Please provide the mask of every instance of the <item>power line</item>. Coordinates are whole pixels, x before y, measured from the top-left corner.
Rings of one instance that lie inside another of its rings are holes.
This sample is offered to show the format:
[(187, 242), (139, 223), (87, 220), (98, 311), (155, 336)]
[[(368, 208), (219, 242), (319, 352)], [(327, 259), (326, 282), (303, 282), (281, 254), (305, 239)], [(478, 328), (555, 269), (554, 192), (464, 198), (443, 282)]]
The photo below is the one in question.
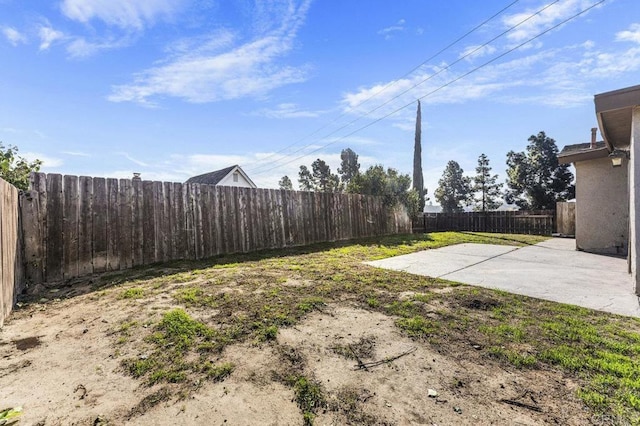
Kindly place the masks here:
[[(329, 133), (316, 141), (325, 139), (352, 125), (388, 104), (422, 84), (454, 66), (456, 64), (473, 55), (499, 38), (512, 31), (525, 23), (561, 0), (555, 0), (501, 33), (479, 46), (463, 55), (453, 62), (442, 68), (435, 73), (430, 75), (421, 81), (411, 86), (407, 89), (394, 96), (363, 115), (359, 116), (347, 123)], [(298, 153), (311, 146), (313, 143), (305, 145), (289, 154), (289, 157)], [(260, 167), (253, 169), (253, 174), (261, 174)], [(288, 156), (284, 156), (279, 160), (275, 160), (276, 164)], [(270, 167), (265, 171), (269, 171), (276, 167)], [(306, 154), (310, 154), (317, 151), (313, 151)], [(289, 163), (286, 162), (281, 165)]]
[[(437, 92), (462, 79), (475, 72), (496, 61), (542, 36), (572, 20), (594, 8), (605, 2), (607, 0), (601, 0), (596, 3), (586, 8), (566, 19), (518, 45), (510, 49), (454, 79), (446, 83), (418, 98), (420, 100), (432, 95)], [(393, 111), (339, 138), (305, 154), (306, 155), (312, 154), (338, 142), (383, 120), (395, 114), (405, 108), (413, 104), (414, 100)], [(281, 167), (303, 158), (302, 155), (279, 165), (255, 174), (262, 174), (272, 170), (277, 167)]]
[[(349, 113), (396, 84), (400, 80), (408, 76), (458, 43), (488, 23), (520, 1), (521, 0), (515, 0), (510, 3), (494, 14), (437, 52), (401, 76), (388, 83), (378, 91), (355, 105), (350, 107), (334, 119), (309, 134), (277, 151), (259, 160), (248, 164), (251, 165), (260, 162), (264, 163), (252, 169), (248, 167), (247, 171), (254, 171), (259, 169), (266, 165), (265, 161), (290, 148), (321, 131), (345, 116)], [(294, 151), (291, 155), (300, 151)]]

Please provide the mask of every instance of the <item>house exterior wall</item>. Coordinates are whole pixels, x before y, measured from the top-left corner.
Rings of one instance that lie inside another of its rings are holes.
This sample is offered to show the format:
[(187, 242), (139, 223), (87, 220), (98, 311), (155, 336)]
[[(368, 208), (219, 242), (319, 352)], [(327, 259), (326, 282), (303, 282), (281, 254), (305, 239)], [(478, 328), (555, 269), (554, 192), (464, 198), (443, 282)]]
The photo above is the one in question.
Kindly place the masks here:
[(216, 185), (221, 186), (230, 186), (248, 188), (253, 188), (253, 186), (245, 179), (241, 173), (237, 173), (238, 175), (238, 180), (239, 181), (235, 182), (232, 175), (237, 172), (231, 172)]
[(604, 158), (576, 162), (576, 249), (596, 253), (626, 255), (628, 250), (629, 230), (628, 168), (626, 159), (621, 167), (613, 167), (610, 158)]
[(632, 276), (636, 286), (636, 294), (640, 295), (640, 275), (637, 267), (640, 260), (640, 239), (638, 233), (638, 228), (640, 224), (640, 198), (638, 192), (640, 189), (640, 160), (640, 107), (636, 106), (633, 110), (632, 115), (632, 122), (630, 146), (630, 165), (629, 169), (630, 205), (629, 213), (630, 217), (630, 238), (631, 244), (629, 256), (629, 265)]

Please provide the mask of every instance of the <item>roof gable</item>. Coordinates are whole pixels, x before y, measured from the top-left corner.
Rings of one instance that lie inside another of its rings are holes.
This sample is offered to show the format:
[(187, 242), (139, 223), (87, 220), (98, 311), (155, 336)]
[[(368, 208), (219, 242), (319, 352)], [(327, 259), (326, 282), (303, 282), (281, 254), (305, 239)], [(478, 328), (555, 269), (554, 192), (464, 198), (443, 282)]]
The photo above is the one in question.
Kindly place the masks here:
[(240, 167), (239, 165), (234, 165), (229, 167), (200, 175), (189, 178), (185, 183), (192, 183), (212, 185), (218, 185), (222, 183), (225, 179), (233, 173), (239, 173), (246, 181), (249, 186), (253, 188), (258, 188), (255, 184), (248, 176)]
[(230, 173), (234, 168), (238, 167), (237, 164), (229, 167), (200, 175), (189, 178), (185, 183), (194, 183), (203, 184), (216, 185)]

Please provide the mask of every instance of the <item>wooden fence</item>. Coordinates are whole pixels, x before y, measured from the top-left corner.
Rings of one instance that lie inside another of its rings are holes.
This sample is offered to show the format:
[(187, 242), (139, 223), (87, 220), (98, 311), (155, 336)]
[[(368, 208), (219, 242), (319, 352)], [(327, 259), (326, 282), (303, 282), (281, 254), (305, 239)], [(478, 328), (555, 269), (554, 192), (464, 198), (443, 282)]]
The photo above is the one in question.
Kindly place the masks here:
[(556, 205), (556, 213), (557, 233), (566, 236), (575, 236), (576, 223), (575, 216), (575, 212), (576, 202), (558, 202)]
[(19, 193), (17, 189), (5, 181), (0, 178), (0, 327), (4, 325), (4, 320), (10, 313), (23, 281), (23, 269), (20, 228), (19, 205)]
[(37, 174), (31, 176), (31, 190), (24, 194), (22, 205), (23, 229), (25, 238), (26, 278), (28, 283), (52, 283), (89, 274), (126, 269), (135, 266), (180, 259), (201, 259), (217, 255), (389, 234), (410, 232), (411, 222), (404, 211), (387, 209), (380, 198), (351, 194), (338, 194), (243, 188), (133, 180)]
[(546, 235), (551, 235), (555, 228), (555, 210), (537, 210), (535, 211), (502, 211), (480, 212), (442, 213), (426, 213), (413, 220), (413, 232), (458, 231), (510, 233)]

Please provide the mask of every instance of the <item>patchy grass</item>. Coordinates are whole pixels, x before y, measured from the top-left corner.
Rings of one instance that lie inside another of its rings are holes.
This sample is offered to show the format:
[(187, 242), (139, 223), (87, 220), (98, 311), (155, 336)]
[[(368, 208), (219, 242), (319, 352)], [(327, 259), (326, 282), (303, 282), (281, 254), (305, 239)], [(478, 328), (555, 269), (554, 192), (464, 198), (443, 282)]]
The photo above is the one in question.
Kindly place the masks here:
[[(106, 277), (95, 288), (117, 285), (134, 286), (119, 293), (120, 298), (136, 298), (161, 291), (168, 294), (173, 307), (157, 313), (151, 309), (142, 311), (118, 334), (117, 351), (124, 354), (122, 361), (123, 370), (149, 384), (163, 384), (181, 389), (194, 389), (203, 380), (222, 380), (233, 373), (234, 367), (223, 360), (225, 346), (241, 342), (252, 342), (277, 346), (279, 329), (292, 326), (314, 311), (324, 309), (327, 304), (348, 302), (395, 317), (398, 328), (415, 340), (435, 345), (440, 352), (521, 369), (561, 369), (579, 384), (578, 395), (595, 414), (614, 419), (613, 423), (640, 423), (640, 320), (633, 319), (441, 280), (370, 267), (361, 262), (466, 242), (522, 246), (543, 241), (543, 236), (445, 232), (421, 235), (405, 235), (227, 256), (196, 262), (174, 262), (159, 269), (140, 269)], [(311, 424), (318, 409), (325, 406), (326, 400), (318, 383), (304, 372), (303, 360), (297, 358), (294, 350), (285, 354), (288, 373), (276, 373), (277, 379), (291, 386), (306, 423)], [(336, 349), (342, 356), (353, 356), (353, 350), (346, 346)]]
[(316, 381), (303, 376), (290, 376), (287, 381), (294, 391), (296, 402), (303, 414), (303, 421), (304, 425), (312, 425), (318, 410), (326, 406), (326, 400), (320, 384)]
[(135, 288), (130, 288), (123, 291), (121, 297), (124, 299), (139, 299), (143, 297), (144, 297), (144, 291), (142, 288), (134, 287)]
[(218, 382), (225, 380), (233, 372), (235, 368), (234, 364), (229, 362), (225, 362), (220, 364), (214, 364), (210, 362), (206, 362), (203, 367), (203, 371), (209, 379)]

